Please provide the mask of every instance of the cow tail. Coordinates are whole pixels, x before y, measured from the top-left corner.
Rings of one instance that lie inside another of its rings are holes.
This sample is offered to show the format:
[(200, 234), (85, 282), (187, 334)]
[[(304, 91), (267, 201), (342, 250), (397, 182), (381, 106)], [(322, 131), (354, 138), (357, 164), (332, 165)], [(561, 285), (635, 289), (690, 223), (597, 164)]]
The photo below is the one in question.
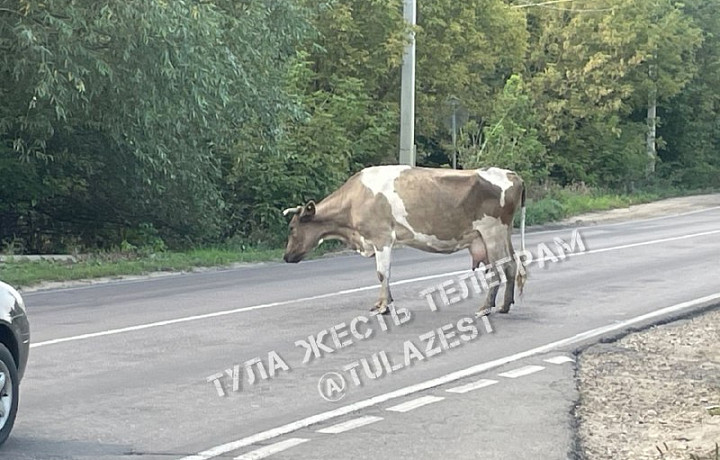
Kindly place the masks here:
[(521, 250), (524, 254), (526, 248), (525, 245), (525, 233), (526, 211), (526, 189), (524, 183), (523, 185), (521, 199), (521, 225), (520, 223), (521, 231)]
[[(521, 220), (520, 224), (521, 240), (521, 253), (523, 257), (517, 258), (516, 261), (518, 262), (525, 259), (525, 253), (526, 249), (525, 240), (526, 205), (526, 188), (524, 183), (522, 184), (521, 205)], [(527, 279), (527, 270), (525, 266), (519, 263), (517, 263), (516, 271), (517, 269), (516, 281), (520, 295), (522, 295), (524, 286)]]

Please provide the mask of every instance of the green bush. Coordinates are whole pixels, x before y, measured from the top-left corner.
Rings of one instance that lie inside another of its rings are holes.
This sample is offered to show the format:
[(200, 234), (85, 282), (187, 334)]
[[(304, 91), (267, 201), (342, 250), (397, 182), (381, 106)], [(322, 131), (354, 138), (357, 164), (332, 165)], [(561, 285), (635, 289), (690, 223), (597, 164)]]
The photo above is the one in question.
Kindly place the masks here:
[(528, 201), (526, 215), (526, 225), (537, 225), (552, 221), (560, 220), (566, 216), (566, 210), (564, 205), (558, 200), (550, 198), (546, 198), (538, 201)]

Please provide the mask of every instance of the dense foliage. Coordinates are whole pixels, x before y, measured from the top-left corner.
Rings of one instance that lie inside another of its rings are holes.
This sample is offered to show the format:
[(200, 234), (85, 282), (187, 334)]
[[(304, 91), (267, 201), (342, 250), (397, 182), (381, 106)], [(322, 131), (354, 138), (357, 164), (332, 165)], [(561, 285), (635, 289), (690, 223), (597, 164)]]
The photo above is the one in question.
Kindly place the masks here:
[[(285, 235), (282, 208), (322, 197), (362, 166), (397, 161), (400, 73), (407, 27), (402, 20), (402, 0), (243, 0), (135, 0), (120, 2), (92, 0), (0, 0), (0, 239), (5, 247), (31, 252), (66, 251), (129, 245), (183, 246), (235, 239), (244, 243), (275, 243)], [(447, 166), (455, 155), (449, 121), (454, 110), (460, 122), (456, 145), (460, 168), (496, 165), (517, 169), (532, 184), (586, 185), (626, 190), (650, 183), (699, 187), (720, 185), (720, 0), (534, 0), (418, 0), (416, 130), (419, 165)]]

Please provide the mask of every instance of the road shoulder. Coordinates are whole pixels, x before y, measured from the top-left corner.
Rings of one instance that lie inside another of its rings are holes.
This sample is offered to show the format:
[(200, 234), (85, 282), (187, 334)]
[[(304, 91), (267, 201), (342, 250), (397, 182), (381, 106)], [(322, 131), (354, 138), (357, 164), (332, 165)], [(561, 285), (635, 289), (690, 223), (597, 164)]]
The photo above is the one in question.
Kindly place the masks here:
[(617, 341), (592, 346), (581, 354), (578, 362), (577, 379), (580, 401), (577, 411), (579, 443), (587, 459), (714, 459), (715, 443), (720, 442), (720, 415), (711, 415), (713, 406), (720, 405), (720, 308), (703, 314), (628, 335)]

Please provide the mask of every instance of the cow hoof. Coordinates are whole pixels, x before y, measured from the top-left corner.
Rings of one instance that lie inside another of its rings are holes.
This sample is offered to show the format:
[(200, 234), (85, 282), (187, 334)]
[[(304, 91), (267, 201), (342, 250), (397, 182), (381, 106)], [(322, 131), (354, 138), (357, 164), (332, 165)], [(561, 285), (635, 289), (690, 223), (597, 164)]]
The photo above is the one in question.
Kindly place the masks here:
[(383, 305), (377, 304), (372, 308), (369, 310), (377, 314), (386, 315), (390, 313), (390, 310), (388, 305), (387, 304)]
[(510, 305), (506, 306), (504, 306), (497, 311), (500, 313), (505, 314), (509, 313), (510, 309)]
[(476, 312), (475, 316), (476, 318), (480, 318), (485, 316), (489, 316), (491, 313), (491, 309), (487, 308), (489, 309), (483, 309)]

